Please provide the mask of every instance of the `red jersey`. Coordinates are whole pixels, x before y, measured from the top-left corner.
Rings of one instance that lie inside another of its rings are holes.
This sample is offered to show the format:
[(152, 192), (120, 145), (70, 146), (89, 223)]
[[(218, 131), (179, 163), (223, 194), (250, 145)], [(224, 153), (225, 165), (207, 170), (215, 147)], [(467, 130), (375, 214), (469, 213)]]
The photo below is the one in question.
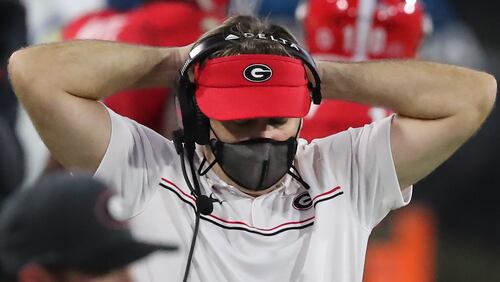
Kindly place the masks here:
[[(63, 31), (63, 38), (67, 40), (72, 39), (100, 39), (154, 46), (181, 46), (189, 44), (197, 40), (200, 35), (221, 21), (220, 17), (205, 12), (193, 4), (178, 2), (152, 2), (132, 10), (121, 12), (107, 9), (86, 15), (70, 23)], [(157, 131), (161, 131), (168, 99), (168, 89), (147, 89), (124, 91), (107, 98), (104, 103), (116, 112), (132, 119)]]
[[(423, 7), (419, 1), (391, 0), (368, 1), (352, 0), (310, 0), (304, 21), (305, 40), (311, 53), (317, 58), (330, 60), (351, 61), (370, 60), (388, 58), (411, 58), (415, 57), (423, 35), (424, 19)], [(315, 138), (325, 137), (352, 127), (359, 127), (389, 115), (391, 112), (380, 108), (341, 101), (323, 101), (320, 106), (314, 106), (307, 117), (305, 118), (301, 136), (309, 141)]]
[(414, 58), (417, 53), (424, 34), (424, 13), (421, 1), (391, 0), (368, 1), (354, 0), (310, 0), (304, 23), (305, 40), (311, 53), (317, 56), (329, 57), (351, 61), (393, 58)]

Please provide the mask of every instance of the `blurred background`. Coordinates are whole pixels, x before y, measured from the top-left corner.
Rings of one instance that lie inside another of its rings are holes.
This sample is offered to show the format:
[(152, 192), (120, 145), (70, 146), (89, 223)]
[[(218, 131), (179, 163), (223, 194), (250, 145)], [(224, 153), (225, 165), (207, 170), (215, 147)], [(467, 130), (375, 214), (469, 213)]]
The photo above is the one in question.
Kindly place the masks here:
[[(409, 207), (394, 212), (376, 228), (369, 245), (364, 282), (391, 281), (437, 281), (441, 282), (482, 281), (500, 281), (500, 144), (500, 132), (499, 111), (496, 107), (493, 113), (479, 132), (454, 156), (428, 177), (415, 186), (413, 202)], [(26, 186), (34, 181), (47, 170), (48, 152), (38, 137), (24, 111), (20, 108), (8, 84), (6, 73), (6, 63), (10, 53), (23, 46), (61, 40), (70, 23), (86, 14), (111, 7), (127, 10), (140, 5), (141, 0), (25, 0), (21, 1), (0, 0), (0, 31), (2, 68), (0, 72), (1, 85), (0, 112), (3, 126), (16, 138), (12, 150), (19, 151), (18, 158), (24, 160), (24, 165), (19, 166), (16, 171), (24, 171), (24, 177), (16, 176), (16, 183), (8, 185)], [(500, 1), (422, 0), (426, 15), (425, 36), (418, 55), (422, 59), (461, 65), (487, 71), (500, 78)], [(233, 0), (226, 3), (224, 14), (252, 14), (266, 17), (271, 21), (284, 24), (295, 32), (300, 41), (306, 45), (302, 19), (309, 1), (287, 0)], [(5, 166), (11, 166), (12, 162), (0, 162), (0, 171), (4, 171)], [(189, 25), (189, 20), (183, 19), (183, 25)], [(110, 27), (117, 28), (119, 21)], [(64, 38), (80, 38), (75, 35)], [(7, 178), (13, 175), (3, 174)]]

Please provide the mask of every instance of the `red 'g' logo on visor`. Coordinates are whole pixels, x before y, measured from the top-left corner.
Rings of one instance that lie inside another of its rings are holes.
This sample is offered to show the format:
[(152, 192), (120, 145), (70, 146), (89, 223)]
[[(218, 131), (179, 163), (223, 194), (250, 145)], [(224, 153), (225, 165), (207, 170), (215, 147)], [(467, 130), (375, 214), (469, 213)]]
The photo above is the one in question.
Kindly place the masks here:
[(272, 77), (272, 70), (269, 66), (262, 64), (252, 64), (245, 68), (243, 74), (246, 80), (247, 80), (251, 82), (264, 82), (268, 80)]

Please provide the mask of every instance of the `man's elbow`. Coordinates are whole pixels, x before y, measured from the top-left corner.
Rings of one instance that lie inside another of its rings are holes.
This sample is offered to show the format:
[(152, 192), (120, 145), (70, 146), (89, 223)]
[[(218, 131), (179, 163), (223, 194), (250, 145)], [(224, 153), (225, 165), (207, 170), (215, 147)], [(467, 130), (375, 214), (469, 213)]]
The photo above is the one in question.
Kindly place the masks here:
[(481, 80), (479, 84), (480, 93), (478, 93), (480, 97), (478, 100), (477, 109), (479, 113), (480, 120), (481, 124), (488, 116), (492, 110), (495, 103), (497, 92), (497, 82), (494, 76), (483, 72)]
[(8, 63), (8, 73), (10, 81), (15, 93), (19, 97), (20, 94), (26, 92), (22, 90), (30, 85), (29, 70), (27, 70), (27, 60), (25, 50), (21, 49), (14, 52), (10, 57)]
[(468, 103), (463, 105), (466, 106), (458, 113), (456, 121), (460, 129), (461, 127), (465, 137), (468, 138), (474, 134), (480, 128), (491, 112), (495, 103), (497, 90), (497, 83), (495, 77), (486, 73), (480, 73), (478, 78), (475, 82), (472, 92), (473, 91), (471, 98)]

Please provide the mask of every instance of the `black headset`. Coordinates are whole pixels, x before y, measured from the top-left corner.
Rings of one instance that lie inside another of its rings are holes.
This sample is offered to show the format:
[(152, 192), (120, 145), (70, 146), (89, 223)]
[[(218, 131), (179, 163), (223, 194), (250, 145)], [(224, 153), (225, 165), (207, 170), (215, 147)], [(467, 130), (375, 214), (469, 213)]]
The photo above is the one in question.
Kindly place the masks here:
[(320, 104), (321, 100), (321, 91), (320, 87), (321, 83), (315, 62), (310, 54), (301, 46), (293, 42), (280, 38), (276, 38), (271, 35), (246, 33), (236, 35), (231, 33), (227, 34), (219, 33), (206, 37), (195, 44), (189, 53), (188, 58), (181, 69), (178, 82), (176, 94), (176, 108), (178, 115), (179, 125), (183, 132), (182, 141), (186, 143), (197, 143), (201, 145), (209, 144), (209, 131), (210, 127), (209, 120), (199, 109), (195, 99), (196, 84), (192, 82), (189, 76), (190, 69), (195, 65), (202, 62), (215, 52), (224, 49), (232, 44), (238, 44), (238, 41), (244, 39), (251, 37), (255, 40), (263, 40), (274, 41), (279, 43), (286, 47), (287, 51), (294, 57), (301, 59), (310, 71), (314, 79), (314, 83), (309, 82), (308, 86), (312, 94), (312, 100), (314, 104)]

